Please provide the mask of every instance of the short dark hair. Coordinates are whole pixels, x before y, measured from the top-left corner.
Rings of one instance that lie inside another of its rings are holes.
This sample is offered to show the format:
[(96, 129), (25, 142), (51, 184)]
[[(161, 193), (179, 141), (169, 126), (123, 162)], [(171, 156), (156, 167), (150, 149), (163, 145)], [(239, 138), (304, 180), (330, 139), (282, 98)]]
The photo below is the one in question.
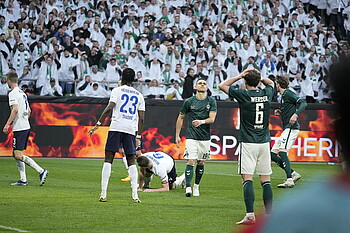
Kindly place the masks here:
[(140, 156), (137, 158), (137, 162), (140, 167), (148, 167), (150, 162), (150, 160), (145, 156)]
[(135, 71), (131, 68), (127, 68), (123, 70), (122, 75), (122, 83), (125, 84), (130, 84), (134, 81), (135, 77)]
[(18, 83), (18, 77), (17, 73), (13, 72), (11, 72), (7, 74), (7, 80), (8, 80), (12, 83)]
[(247, 84), (250, 86), (256, 87), (259, 83), (261, 79), (261, 77), (260, 73), (254, 70), (250, 70), (252, 71), (248, 71), (250, 72), (244, 76), (244, 78)]
[(201, 77), (197, 79), (196, 84), (200, 81), (206, 81), (208, 80), (203, 77)]
[(287, 76), (281, 75), (277, 75), (276, 77), (276, 81), (280, 86), (280, 87), (284, 89), (288, 88), (289, 84), (289, 77)]

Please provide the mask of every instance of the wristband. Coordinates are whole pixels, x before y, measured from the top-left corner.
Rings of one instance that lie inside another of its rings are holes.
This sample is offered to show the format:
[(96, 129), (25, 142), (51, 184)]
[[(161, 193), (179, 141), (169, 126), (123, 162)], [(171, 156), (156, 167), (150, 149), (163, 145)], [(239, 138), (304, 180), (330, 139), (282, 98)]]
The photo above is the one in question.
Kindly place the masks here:
[(99, 120), (96, 124), (98, 126), (100, 126), (102, 124)]
[(167, 184), (169, 182), (167, 181), (162, 181), (161, 184)]
[(137, 139), (141, 139), (142, 136), (141, 135), (137, 135), (136, 138)]
[(200, 120), (201, 125), (202, 124), (205, 124), (205, 120)]

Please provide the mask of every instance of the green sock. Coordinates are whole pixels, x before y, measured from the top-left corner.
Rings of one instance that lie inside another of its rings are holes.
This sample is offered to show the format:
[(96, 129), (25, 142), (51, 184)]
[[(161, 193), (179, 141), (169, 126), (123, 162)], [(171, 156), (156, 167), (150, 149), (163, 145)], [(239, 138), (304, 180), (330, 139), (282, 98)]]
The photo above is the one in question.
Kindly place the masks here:
[[(280, 167), (284, 170), (285, 170), (285, 166), (281, 158), (282, 157), (279, 157), (276, 153), (272, 152), (270, 153), (271, 155), (271, 160), (274, 162)], [(295, 170), (291, 169), (291, 173), (293, 173), (293, 171)]]
[(191, 186), (191, 182), (193, 177), (193, 165), (191, 165), (187, 164), (185, 172), (186, 186), (186, 187), (190, 187)]
[(281, 158), (274, 152), (271, 151), (270, 153), (271, 155), (271, 160), (277, 164), (277, 165), (283, 169), (284, 169), (283, 163)]
[(246, 207), (246, 211), (247, 213), (251, 213), (254, 212), (254, 203), (255, 197), (253, 184), (252, 180), (247, 180), (243, 182), (244, 200)]
[(195, 184), (197, 184), (197, 186), (200, 182), (204, 172), (204, 164), (197, 164), (196, 169)]
[(273, 193), (272, 192), (271, 182), (269, 181), (268, 181), (261, 184), (263, 189), (263, 198), (265, 209), (266, 214), (271, 214), (272, 206)]
[(284, 166), (285, 173), (286, 171), (287, 178), (291, 178), (292, 177), (291, 174), (292, 173), (289, 159), (287, 153), (288, 152), (280, 151), (279, 154), (281, 158), (281, 160), (282, 160), (285, 167)]

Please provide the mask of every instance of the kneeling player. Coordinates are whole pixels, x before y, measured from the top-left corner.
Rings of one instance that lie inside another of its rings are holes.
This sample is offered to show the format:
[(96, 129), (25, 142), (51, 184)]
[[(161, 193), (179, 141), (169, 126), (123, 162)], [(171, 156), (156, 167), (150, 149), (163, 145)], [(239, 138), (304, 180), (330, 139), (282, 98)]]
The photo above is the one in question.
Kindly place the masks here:
[(175, 188), (182, 184), (186, 175), (184, 174), (179, 177), (177, 177), (174, 159), (166, 153), (161, 151), (156, 152), (150, 152), (143, 154), (137, 158), (137, 162), (140, 167), (139, 189), (142, 189), (142, 187), (148, 187), (151, 180), (153, 174), (157, 176), (161, 179), (162, 188), (158, 189), (147, 189), (143, 192), (165, 192)]

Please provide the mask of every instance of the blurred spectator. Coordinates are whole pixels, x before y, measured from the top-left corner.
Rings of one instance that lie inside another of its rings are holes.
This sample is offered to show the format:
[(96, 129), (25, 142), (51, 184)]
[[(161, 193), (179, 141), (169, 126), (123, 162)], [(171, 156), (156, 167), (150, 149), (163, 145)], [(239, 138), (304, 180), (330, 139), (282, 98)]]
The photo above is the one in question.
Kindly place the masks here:
[(10, 90), (9, 86), (8, 88), (7, 80), (6, 76), (1, 76), (3, 77), (0, 77), (1, 78), (0, 89), (0, 95), (7, 95)]
[(0, 78), (4, 77), (10, 70), (7, 62), (5, 57), (2, 52), (1, 50), (0, 52)]
[[(156, 78), (160, 83), (178, 80), (185, 92), (191, 88), (183, 86), (187, 70), (191, 67), (196, 75), (208, 78), (219, 66), (229, 77), (235, 76), (243, 70), (249, 68), (258, 68), (264, 76), (283, 74), (289, 75), (292, 83), (298, 73), (309, 74), (312, 68), (323, 81), (318, 89), (329, 90), (329, 80), (327, 73), (335, 62), (340, 61), (349, 57), (350, 13), (349, 1), (265, 1), (234, 1), (230, 0), (214, 1), (182, 1), (168, 0), (162, 1), (152, 0), (143, 2), (127, 0), (120, 5), (120, 1), (62, 1), (48, 0), (44, 5), (39, 1), (26, 2), (16, 1), (3, 1), (0, 11), (0, 45), (2, 69), (12, 68), (21, 76), (25, 66), (30, 66), (32, 77), (41, 77), (40, 67), (43, 55), (56, 53), (53, 59), (63, 62), (64, 50), (68, 50), (77, 65), (71, 71), (63, 64), (59, 76), (61, 80), (66, 79), (62, 74), (68, 71), (69, 80), (74, 74), (74, 79), (81, 81), (91, 72), (90, 67), (97, 65), (100, 72), (105, 72), (107, 83), (120, 80), (119, 73), (125, 65), (141, 72), (144, 80)], [(62, 85), (65, 93), (71, 89)], [(319, 96), (316, 101), (321, 101)]]
[(180, 86), (180, 84), (178, 80), (174, 81), (172, 87), (168, 88), (168, 89), (165, 94), (166, 98), (166, 99), (171, 100), (181, 100), (183, 99), (182, 96), (183, 89)]
[[(38, 60), (36, 62), (40, 68), (39, 71), (39, 75), (38, 79), (36, 83), (36, 88), (38, 88), (42, 96), (44, 92), (46, 96), (50, 92), (48, 92), (51, 80), (55, 80), (55, 82), (54, 86), (59, 84), (58, 77), (58, 70), (61, 66), (58, 60), (56, 59), (51, 58), (56, 56), (53, 54), (49, 55), (47, 54), (43, 56)], [(43, 90), (43, 88), (46, 88), (46, 91)]]
[(90, 85), (87, 86), (84, 90), (80, 92), (81, 96), (96, 97), (101, 98), (105, 98), (109, 97), (110, 93), (103, 87), (98, 83), (95, 82)]
[(60, 58), (60, 61), (61, 67), (58, 71), (58, 76), (59, 84), (61, 87), (64, 94), (73, 94), (74, 88), (74, 79), (75, 81), (74, 68), (76, 71), (76, 66), (78, 66), (78, 61), (72, 57), (68, 49), (64, 49), (64, 51)]
[(153, 79), (150, 83), (148, 88), (145, 93), (145, 96), (148, 98), (164, 99), (165, 93), (164, 88), (162, 88), (159, 84), (157, 79)]
[(62, 89), (56, 81), (55, 79), (50, 79), (49, 83), (48, 83), (45, 85), (43, 87), (41, 91), (41, 96), (63, 96)]

